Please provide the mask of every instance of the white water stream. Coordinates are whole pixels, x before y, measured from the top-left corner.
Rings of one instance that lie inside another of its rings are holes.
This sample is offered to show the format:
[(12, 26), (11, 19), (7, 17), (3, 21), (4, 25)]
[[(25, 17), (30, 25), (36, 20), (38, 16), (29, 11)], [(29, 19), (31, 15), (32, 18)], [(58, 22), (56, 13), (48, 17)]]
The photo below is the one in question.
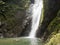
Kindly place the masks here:
[(43, 5), (43, 0), (34, 0), (34, 4), (30, 4), (34, 6), (30, 7), (32, 8), (32, 23), (31, 32), (30, 32), (28, 37), (31, 38), (35, 38), (37, 29), (38, 29), (39, 24), (42, 11)]
[[(29, 8), (31, 14), (32, 14), (31, 18), (32, 16), (32, 23), (31, 30), (29, 34), (30, 35), (24, 38), (30, 38), (30, 45), (38, 45), (38, 41), (36, 37), (36, 33), (39, 26), (39, 24), (41, 17), (43, 5), (43, 0), (34, 0), (34, 4), (31, 4)], [(40, 43), (40, 45), (41, 45), (41, 44)]]
[(31, 30), (29, 34), (29, 36), (23, 38), (30, 38), (30, 45), (41, 45), (43, 44), (38, 44), (38, 40), (37, 39), (39, 38), (36, 38), (36, 33), (38, 29), (40, 20), (41, 18), (42, 11), (43, 5), (43, 0), (34, 0), (34, 4), (31, 4), (29, 8), (29, 12), (33, 15), (31, 16), (32, 18), (32, 23)]

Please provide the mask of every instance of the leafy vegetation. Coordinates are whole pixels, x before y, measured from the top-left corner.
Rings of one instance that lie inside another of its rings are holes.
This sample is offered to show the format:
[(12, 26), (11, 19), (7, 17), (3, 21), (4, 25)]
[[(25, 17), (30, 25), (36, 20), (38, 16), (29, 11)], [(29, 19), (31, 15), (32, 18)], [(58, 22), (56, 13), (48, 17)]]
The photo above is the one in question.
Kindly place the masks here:
[(60, 32), (60, 12), (59, 10), (55, 19), (53, 19), (53, 21), (49, 24), (48, 29), (49, 33), (52, 34), (50, 33), (55, 34)]
[(57, 34), (53, 36), (47, 44), (44, 45), (60, 45), (60, 33), (57, 33)]
[(48, 29), (49, 38), (47, 39), (48, 41), (46, 45), (60, 45), (60, 9), (57, 14), (56, 18), (54, 18), (52, 22), (49, 24)]
[[(21, 27), (22, 27), (22, 25), (25, 25), (23, 24), (23, 20), (25, 20), (26, 19), (26, 15), (25, 13), (27, 8), (29, 7), (30, 1), (29, 0), (0, 0), (0, 33), (2, 33), (3, 36), (5, 37), (13, 37), (13, 35), (19, 35), (16, 33), (21, 32), (22, 29)], [(20, 28), (17, 28), (17, 27), (20, 27)], [(25, 16), (24, 15), (25, 15)], [(10, 35), (10, 36), (9, 35)], [(12, 36), (11, 36), (12, 35)]]

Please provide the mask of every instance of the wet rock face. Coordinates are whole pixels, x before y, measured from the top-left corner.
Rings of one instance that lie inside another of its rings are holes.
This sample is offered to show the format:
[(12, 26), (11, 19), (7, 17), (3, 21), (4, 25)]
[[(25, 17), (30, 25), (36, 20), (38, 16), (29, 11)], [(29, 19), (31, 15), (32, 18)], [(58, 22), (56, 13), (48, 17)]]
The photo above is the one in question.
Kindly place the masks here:
[[(57, 13), (59, 11), (60, 8), (60, 6), (59, 7), (60, 3), (59, 3), (60, 1), (59, 0), (43, 0), (44, 1), (44, 18), (41, 27), (39, 29), (37, 33), (37, 37), (43, 37), (44, 35), (46, 36), (45, 34), (49, 31), (47, 30), (48, 25), (50, 24), (51, 21), (56, 17)], [(44, 33), (45, 33), (45, 34)]]
[(31, 30), (31, 19), (28, 19), (26, 25), (24, 27), (26, 28), (23, 28), (23, 30), (20, 35), (20, 36), (25, 37), (23, 36), (28, 36)]
[[(1, 13), (5, 15), (7, 17), (5, 20), (3, 16), (1, 16), (1, 18), (0, 18), (1, 20), (0, 20), (0, 32), (1, 34), (0, 34), (1, 36), (0, 37), (17, 37), (21, 35), (21, 32), (23, 32), (23, 29), (25, 29), (26, 24), (28, 22), (29, 18), (27, 18), (28, 17), (28, 15), (26, 15), (26, 10), (28, 8), (29, 5), (28, 4), (29, 4), (29, 1), (26, 0), (24, 1), (24, 0), (8, 0), (6, 1), (6, 0), (2, 0), (3, 2), (8, 3), (8, 6), (10, 6), (10, 7), (8, 7), (8, 9), (6, 9), (7, 10), (7, 12), (5, 12), (6, 13), (6, 15), (4, 13)], [(13, 15), (12, 17), (9, 16)], [(9, 11), (8, 9), (10, 9)], [(6, 6), (7, 4), (5, 5)], [(25, 4), (27, 4), (25, 5)], [(25, 20), (27, 20), (25, 21)], [(5, 8), (4, 9), (5, 9)], [(10, 11), (11, 10), (11, 11)], [(3, 19), (4, 19), (4, 20)], [(27, 22), (26, 22), (27, 21)]]
[(31, 0), (31, 3), (34, 3), (34, 0)]

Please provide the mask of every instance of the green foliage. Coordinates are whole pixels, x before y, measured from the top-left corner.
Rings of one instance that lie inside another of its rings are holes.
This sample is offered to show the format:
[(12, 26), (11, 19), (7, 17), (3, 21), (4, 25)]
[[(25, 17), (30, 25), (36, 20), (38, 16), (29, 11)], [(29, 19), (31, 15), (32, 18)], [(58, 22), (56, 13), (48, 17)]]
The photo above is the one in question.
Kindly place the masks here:
[(57, 34), (53, 36), (47, 44), (44, 45), (60, 45), (60, 33), (57, 33)]
[[(2, 2), (0, 8), (0, 19), (2, 20), (0, 20), (3, 24), (3, 22), (7, 24), (7, 25), (11, 25), (9, 24), (14, 23), (13, 20), (15, 21), (14, 15), (16, 11), (14, 11), (18, 8), (14, 9), (16, 8), (13, 8), (13, 6), (6, 2), (1, 1), (0, 2)], [(11, 26), (12, 28), (12, 25)]]
[(0, 5), (2, 5), (6, 3), (2, 1), (1, 2), (0, 0)]
[[(21, 12), (25, 13), (23, 12), (27, 10), (26, 9), (29, 7), (30, 1), (31, 0), (0, 0), (0, 23), (1, 21), (0, 28), (0, 32), (5, 33), (3, 34), (8, 33), (10, 33), (8, 32), (12, 33), (14, 28), (16, 27), (17, 23), (22, 23), (20, 22), (16, 22), (18, 21), (17, 16), (15, 15), (20, 15), (21, 19), (18, 20), (24, 20), (22, 19), (22, 15), (23, 15)], [(19, 29), (15, 28), (18, 30), (21, 30)], [(20, 12), (20, 14), (17, 13)], [(17, 25), (17, 27), (18, 27), (18, 26)], [(16, 32), (16, 31), (15, 30), (15, 32)]]
[(50, 42), (46, 42), (48, 43), (44, 45), (60, 45), (60, 10), (59, 10), (55, 19), (54, 18), (50, 24), (49, 24), (47, 29), (48, 29), (49, 38), (47, 40)]
[(48, 29), (49, 33), (51, 34), (55, 34), (59, 32), (60, 32), (60, 10), (57, 14), (56, 18), (49, 24)]

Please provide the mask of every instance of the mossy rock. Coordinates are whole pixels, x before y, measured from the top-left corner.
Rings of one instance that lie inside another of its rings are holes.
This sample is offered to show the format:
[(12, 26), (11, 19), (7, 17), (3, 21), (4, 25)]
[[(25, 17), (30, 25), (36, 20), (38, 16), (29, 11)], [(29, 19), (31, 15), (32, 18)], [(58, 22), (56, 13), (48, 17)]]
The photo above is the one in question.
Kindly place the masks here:
[(56, 18), (54, 18), (52, 22), (48, 25), (48, 29), (47, 27), (49, 33), (51, 34), (55, 34), (60, 32), (60, 10), (57, 14)]
[(57, 34), (53, 36), (47, 44), (44, 45), (60, 45), (60, 33), (57, 33)]

